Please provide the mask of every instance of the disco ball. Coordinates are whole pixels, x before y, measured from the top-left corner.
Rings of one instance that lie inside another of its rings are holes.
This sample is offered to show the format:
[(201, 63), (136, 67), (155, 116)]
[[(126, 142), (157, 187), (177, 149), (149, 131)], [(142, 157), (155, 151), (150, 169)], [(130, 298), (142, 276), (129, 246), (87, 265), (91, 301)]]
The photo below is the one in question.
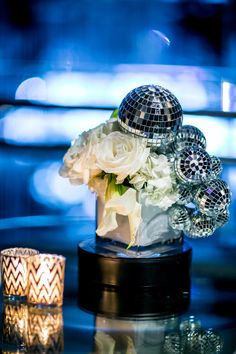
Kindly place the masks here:
[(158, 85), (145, 85), (134, 89), (128, 93), (121, 103), (119, 109), (118, 124), (123, 131), (130, 133), (135, 136), (141, 137), (147, 139), (147, 145), (158, 147), (172, 143), (178, 130), (182, 123), (183, 116), (182, 115), (182, 109), (180, 104), (176, 97), (168, 90)]
[(198, 147), (192, 146), (194, 147), (188, 147), (182, 150), (179, 154), (175, 161), (175, 172), (177, 176), (181, 181), (194, 184), (198, 184), (205, 180), (209, 178), (212, 170), (212, 166), (211, 159), (208, 153), (203, 149)]
[(218, 179), (213, 179), (206, 183), (200, 185), (198, 189), (194, 198), (194, 201), (197, 205), (200, 211), (204, 214), (210, 216), (216, 216), (221, 213), (227, 208), (231, 201), (231, 193), (229, 188), (225, 181)]
[(230, 214), (228, 209), (223, 210), (221, 213), (218, 214), (214, 220), (216, 225), (216, 227), (221, 227), (226, 224), (229, 220), (229, 218)]
[(215, 178), (217, 178), (221, 173), (223, 169), (221, 161), (218, 157), (215, 156), (211, 156), (212, 166), (212, 176)]
[(204, 149), (206, 148), (206, 139), (204, 135), (197, 127), (189, 125), (185, 125), (180, 128), (176, 136), (174, 144), (175, 150), (180, 151), (185, 148), (195, 146)]
[(194, 215), (191, 219), (191, 226), (188, 232), (187, 231), (187, 236), (191, 238), (207, 237), (212, 235), (213, 234), (215, 230), (215, 226), (213, 220), (206, 215), (200, 213), (196, 215)]
[(183, 184), (179, 184), (177, 185), (177, 189), (178, 197), (177, 204), (181, 205), (185, 205), (191, 202), (193, 198), (192, 195), (192, 189), (189, 185)]
[(183, 206), (174, 206), (169, 209), (169, 222), (170, 226), (174, 229), (181, 230), (188, 230), (190, 226), (191, 223), (189, 214), (187, 209)]

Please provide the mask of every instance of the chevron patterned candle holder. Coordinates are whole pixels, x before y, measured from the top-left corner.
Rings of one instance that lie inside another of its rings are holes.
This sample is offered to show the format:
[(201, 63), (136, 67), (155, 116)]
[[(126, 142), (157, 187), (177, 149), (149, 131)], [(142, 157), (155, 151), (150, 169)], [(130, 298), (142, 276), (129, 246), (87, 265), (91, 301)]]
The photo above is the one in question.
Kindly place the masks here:
[(35, 255), (39, 253), (37, 250), (28, 248), (10, 248), (1, 251), (1, 263), (2, 285), (3, 295), (7, 297), (11, 300), (14, 300), (26, 298), (28, 290), (28, 266), (27, 259), (31, 256)]
[(28, 308), (27, 304), (19, 302), (7, 302), (3, 301), (2, 322), (2, 338), (3, 342), (20, 347), (26, 346), (27, 341), (28, 319)]
[(63, 302), (64, 282), (65, 263), (65, 259), (63, 256), (52, 254), (39, 254), (28, 258), (29, 272), (29, 277), (28, 279), (29, 287), (27, 299), (29, 303), (37, 305), (43, 305), (62, 306)]
[(36, 308), (29, 305), (28, 326), (28, 334), (27, 353), (43, 353), (58, 354), (64, 352), (63, 320), (62, 308), (58, 307), (47, 309), (49, 308)]

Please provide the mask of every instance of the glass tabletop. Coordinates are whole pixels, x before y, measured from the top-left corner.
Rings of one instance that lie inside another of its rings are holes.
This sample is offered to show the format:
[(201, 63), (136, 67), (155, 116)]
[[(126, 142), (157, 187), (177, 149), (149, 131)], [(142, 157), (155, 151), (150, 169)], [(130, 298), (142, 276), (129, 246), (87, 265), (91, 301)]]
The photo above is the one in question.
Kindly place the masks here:
[[(172, 353), (205, 353), (212, 353), (234, 354), (236, 349), (236, 291), (234, 278), (222, 260), (218, 259), (218, 267), (215, 274), (209, 267), (205, 267), (205, 273), (200, 270), (203, 265), (195, 255), (199, 251), (193, 242), (193, 259), (191, 283), (191, 295), (190, 304), (184, 313), (147, 317), (141, 319), (136, 317), (120, 317), (112, 316), (105, 312), (92, 312), (79, 304), (78, 273), (78, 264), (77, 247), (79, 242), (89, 237), (93, 237), (94, 231), (94, 220), (83, 218), (77, 220), (66, 218), (62, 219), (44, 216), (44, 224), (41, 219), (39, 227), (34, 217), (30, 222), (35, 223), (34, 227), (23, 220), (21, 225), (12, 224), (1, 228), (2, 241), (1, 249), (11, 246), (24, 246), (33, 247), (43, 252), (57, 253), (66, 256), (66, 266), (64, 300), (62, 308), (37, 309), (25, 303), (13, 302), (8, 302), (1, 298), (1, 349), (3, 353), (87, 353)], [(221, 266), (222, 274), (218, 271)], [(121, 301), (127, 301), (126, 297)]]

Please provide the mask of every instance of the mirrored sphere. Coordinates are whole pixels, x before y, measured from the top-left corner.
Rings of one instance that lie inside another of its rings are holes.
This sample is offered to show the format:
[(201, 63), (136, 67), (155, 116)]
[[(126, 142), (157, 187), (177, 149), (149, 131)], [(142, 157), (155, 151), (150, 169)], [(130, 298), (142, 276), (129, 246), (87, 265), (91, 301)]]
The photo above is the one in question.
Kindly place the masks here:
[(231, 193), (229, 188), (225, 181), (218, 179), (213, 179), (208, 182), (201, 185), (199, 187), (194, 198), (194, 201), (198, 207), (201, 212), (209, 216), (216, 216), (221, 213), (227, 208), (231, 201)]
[(214, 221), (211, 218), (206, 215), (200, 213), (196, 215), (194, 215), (191, 219), (191, 226), (186, 236), (190, 237), (191, 238), (206, 237), (210, 236), (214, 233), (215, 229)]
[(223, 210), (221, 213), (218, 214), (214, 220), (216, 225), (216, 227), (221, 227), (226, 224), (229, 220), (230, 214), (228, 209)]
[(223, 169), (221, 161), (218, 157), (215, 156), (211, 156), (212, 166), (212, 176), (215, 178), (217, 178), (221, 173)]
[(163, 145), (167, 145), (173, 142), (180, 126), (181, 126), (183, 117), (182, 114), (182, 107), (177, 99), (169, 90), (157, 85), (145, 85), (134, 89), (128, 93), (121, 103), (119, 109), (118, 123), (122, 130), (131, 134), (137, 136), (147, 139), (147, 144), (150, 146), (154, 146), (158, 147)]
[(182, 150), (179, 154), (175, 161), (175, 172), (177, 176), (181, 181), (194, 184), (198, 184), (202, 181), (207, 180), (210, 176), (212, 169), (211, 170), (212, 165), (210, 156), (204, 149), (193, 146), (194, 147), (188, 147)]
[(168, 212), (169, 216), (169, 222), (170, 226), (174, 229), (180, 230), (184, 230), (189, 229), (191, 223), (189, 214), (187, 209), (183, 206), (176, 206), (178, 205), (171, 207)]
[(193, 198), (192, 193), (192, 187), (190, 185), (186, 184), (178, 184), (177, 187), (178, 197), (177, 204), (181, 205), (185, 205), (191, 202)]
[(179, 130), (176, 136), (174, 144), (175, 150), (180, 151), (185, 148), (195, 146), (204, 149), (206, 148), (206, 139), (204, 135), (197, 127), (190, 125), (183, 125)]

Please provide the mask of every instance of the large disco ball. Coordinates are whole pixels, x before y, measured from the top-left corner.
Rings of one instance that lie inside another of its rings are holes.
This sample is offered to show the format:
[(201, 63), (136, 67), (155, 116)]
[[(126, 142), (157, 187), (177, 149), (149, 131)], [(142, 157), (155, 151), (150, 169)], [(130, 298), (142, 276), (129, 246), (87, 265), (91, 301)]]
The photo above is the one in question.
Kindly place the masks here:
[(194, 200), (198, 207), (201, 212), (206, 215), (211, 216), (215, 216), (223, 212), (229, 205), (231, 201), (231, 193), (229, 188), (225, 181), (218, 179), (213, 179), (206, 183), (200, 185), (195, 195)]
[(180, 151), (185, 148), (188, 147), (196, 146), (205, 149), (206, 147), (206, 139), (204, 135), (197, 127), (189, 125), (184, 125), (179, 130), (176, 136), (174, 144), (175, 150)]
[(118, 115), (118, 121), (120, 128), (124, 131), (143, 138), (147, 139), (147, 144), (150, 146), (154, 146), (158, 147), (172, 143), (178, 130), (182, 123), (183, 116), (182, 115), (182, 109), (180, 104), (176, 97), (168, 90), (158, 85), (145, 85), (134, 89), (128, 93), (121, 103)]
[(178, 178), (183, 182), (187, 183), (198, 184), (210, 177), (212, 169), (212, 164), (211, 159), (208, 153), (204, 149), (194, 146), (192, 147), (188, 147), (182, 150), (175, 161), (175, 172)]

